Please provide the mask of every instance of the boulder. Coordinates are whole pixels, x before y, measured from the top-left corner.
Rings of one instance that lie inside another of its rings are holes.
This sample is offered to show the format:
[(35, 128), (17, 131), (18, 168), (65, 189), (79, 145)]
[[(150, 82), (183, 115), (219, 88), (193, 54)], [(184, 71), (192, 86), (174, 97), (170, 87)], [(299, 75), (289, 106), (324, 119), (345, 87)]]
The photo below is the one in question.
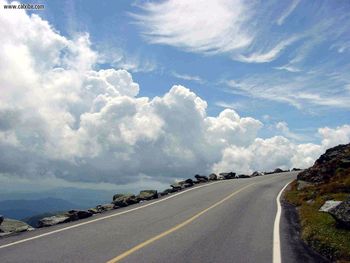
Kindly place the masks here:
[(194, 181), (191, 179), (186, 179), (186, 180), (178, 182), (178, 183), (182, 188), (186, 188), (191, 187), (194, 185)]
[[(116, 206), (119, 207), (125, 207), (129, 205), (135, 204), (139, 202), (138, 198), (135, 195), (129, 194), (117, 195), (116, 194), (113, 198), (114, 199), (112, 203)], [(116, 196), (118, 197), (114, 198)]]
[(208, 179), (212, 181), (219, 179), (218, 178), (218, 176), (214, 173), (213, 173), (209, 175)]
[[(96, 208), (95, 208), (98, 213), (101, 213), (107, 211), (112, 210), (116, 208), (114, 204), (110, 203), (107, 204), (97, 205)], [(90, 212), (92, 212), (91, 210)]]
[(174, 192), (178, 191), (182, 189), (183, 189), (181, 185), (179, 183), (175, 183), (170, 185), (172, 188)]
[(218, 174), (220, 175), (217, 175), (217, 180), (224, 180), (225, 179), (223, 175), (222, 174)]
[(262, 176), (263, 174), (263, 173), (256, 171), (252, 173), (251, 176), (251, 177)]
[(55, 225), (59, 224), (78, 220), (82, 219), (87, 218), (93, 215), (94, 214), (90, 211), (80, 210), (71, 210), (65, 213), (59, 214), (53, 216), (41, 218), (38, 222), (38, 227), (46, 227)]
[(93, 214), (97, 214), (102, 212), (100, 211), (95, 207), (96, 208), (91, 208), (86, 211), (88, 211)]
[(113, 197), (113, 201), (117, 199), (118, 198), (125, 196), (125, 194), (115, 194)]
[(63, 223), (70, 222), (71, 220), (70, 216), (67, 214), (58, 214), (58, 215), (47, 217), (45, 217), (39, 220), (38, 223), (38, 228), (45, 227), (47, 227)]
[(4, 220), (4, 218), (1, 214), (0, 217), (0, 226)]
[(333, 217), (336, 221), (338, 225), (339, 226), (345, 228), (350, 229), (350, 198), (347, 200), (342, 202), (338, 205), (332, 208), (328, 211)]
[(194, 176), (196, 178), (197, 182), (201, 183), (202, 182), (207, 182), (209, 180), (207, 176), (198, 175), (198, 174)]
[(281, 173), (285, 171), (280, 168), (276, 168), (273, 172), (274, 173)]
[(142, 190), (144, 191), (140, 191), (139, 195), (137, 197), (138, 200), (150, 200), (158, 198), (158, 192), (155, 190)]
[(83, 210), (71, 210), (66, 213), (70, 218), (72, 222), (73, 221), (86, 218), (90, 217), (94, 214), (92, 212)]
[(24, 222), (17, 220), (5, 218), (4, 217), (0, 227), (0, 236), (4, 236), (11, 235), (11, 234), (34, 230), (34, 228)]
[(168, 188), (170, 189), (166, 189), (159, 194), (162, 196), (164, 196), (177, 191), (175, 191), (175, 190), (171, 188), (172, 189)]
[(321, 212), (328, 212), (332, 209), (336, 207), (343, 202), (340, 201), (329, 200), (325, 202), (319, 210)]
[(301, 169), (299, 168), (293, 168), (292, 171), (301, 171)]
[(350, 143), (345, 145), (339, 145), (335, 147), (329, 149), (317, 159), (312, 167), (301, 172), (297, 176), (298, 180), (302, 180), (313, 183), (327, 183), (336, 173), (337, 169), (341, 168), (347, 170), (350, 168)]
[(236, 178), (236, 173), (232, 172), (227, 172), (229, 173), (222, 173), (218, 174), (222, 177), (224, 177), (222, 178), (226, 180), (228, 179), (232, 179)]

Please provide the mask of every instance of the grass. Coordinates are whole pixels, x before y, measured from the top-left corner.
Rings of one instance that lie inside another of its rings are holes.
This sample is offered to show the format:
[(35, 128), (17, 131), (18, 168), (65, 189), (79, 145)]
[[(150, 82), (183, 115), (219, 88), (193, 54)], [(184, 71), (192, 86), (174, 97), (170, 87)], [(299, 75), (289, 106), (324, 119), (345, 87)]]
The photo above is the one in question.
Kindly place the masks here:
[(329, 183), (308, 186), (301, 190), (297, 190), (297, 181), (295, 181), (291, 184), (290, 188), (284, 195), (286, 201), (296, 206), (299, 213), (301, 228), (301, 236), (303, 240), (321, 254), (333, 261), (345, 263), (346, 262), (350, 262), (350, 231), (345, 229), (339, 228), (332, 216), (327, 213), (321, 212), (318, 211), (325, 201), (330, 200), (337, 200), (342, 201), (348, 198), (350, 194), (350, 175), (349, 171), (339, 170)]

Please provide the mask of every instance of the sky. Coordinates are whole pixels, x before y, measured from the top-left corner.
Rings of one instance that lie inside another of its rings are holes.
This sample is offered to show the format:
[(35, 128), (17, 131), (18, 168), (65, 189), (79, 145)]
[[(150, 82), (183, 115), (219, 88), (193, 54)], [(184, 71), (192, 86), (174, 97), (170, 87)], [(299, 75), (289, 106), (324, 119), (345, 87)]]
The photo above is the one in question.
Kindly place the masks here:
[(350, 2), (345, 0), (333, 1), (293, 0), (287, 1), (199, 0), (135, 1), (35, 1), (46, 9), (37, 11), (9, 10), (2, 7), (9, 3), (1, 0), (0, 21), (0, 71), (0, 190), (17, 192), (27, 189), (36, 191), (65, 186), (69, 187), (103, 189), (143, 187), (161, 187), (175, 180), (191, 177), (196, 173), (205, 174), (232, 171), (243, 173), (272, 170), (276, 168), (309, 167), (327, 148), (350, 141)]

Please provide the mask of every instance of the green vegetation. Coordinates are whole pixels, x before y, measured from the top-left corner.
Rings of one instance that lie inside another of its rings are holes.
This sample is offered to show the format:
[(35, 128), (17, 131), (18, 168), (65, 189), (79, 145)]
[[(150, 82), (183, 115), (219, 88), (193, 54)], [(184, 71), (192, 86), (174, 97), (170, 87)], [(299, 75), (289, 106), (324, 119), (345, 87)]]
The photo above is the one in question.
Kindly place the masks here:
[(305, 241), (312, 247), (321, 254), (334, 261), (339, 262), (350, 262), (350, 231), (348, 230), (337, 227), (336, 222), (330, 214), (318, 211), (325, 201), (330, 200), (337, 200), (342, 201), (348, 198), (350, 194), (350, 173), (342, 169), (338, 169), (335, 175), (329, 182), (317, 185), (309, 185), (304, 187), (303, 189), (297, 190), (298, 181), (294, 181), (291, 185), (289, 190), (285, 194), (285, 200), (297, 207), (299, 214), (301, 229), (301, 238)]

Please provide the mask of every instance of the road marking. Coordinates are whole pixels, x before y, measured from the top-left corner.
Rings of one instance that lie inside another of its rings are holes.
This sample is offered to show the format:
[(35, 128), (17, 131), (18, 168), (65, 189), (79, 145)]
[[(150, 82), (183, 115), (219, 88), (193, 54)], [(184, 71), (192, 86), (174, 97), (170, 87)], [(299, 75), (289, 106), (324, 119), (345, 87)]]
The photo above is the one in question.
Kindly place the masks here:
[(281, 257), (280, 236), (280, 226), (281, 210), (280, 198), (282, 194), (285, 189), (290, 183), (289, 181), (281, 190), (277, 196), (276, 200), (277, 206), (277, 211), (274, 223), (273, 238), (273, 263), (280, 263), (282, 262)]
[(204, 187), (210, 186), (214, 184), (225, 182), (225, 180), (221, 181), (219, 181), (191, 188), (180, 192), (150, 203), (134, 208), (121, 212), (114, 214), (98, 218), (84, 222), (70, 226), (55, 230), (35, 236), (10, 243), (3, 245), (0, 246), (0, 249), (12, 246), (29, 241), (47, 236), (57, 233), (61, 232), (75, 228), (85, 225), (100, 221), (106, 219), (118, 216), (124, 214), (129, 213), (133, 211), (148, 207), (170, 199), (190, 191)]
[(210, 210), (218, 206), (239, 193), (240, 192), (251, 186), (256, 184), (257, 183), (252, 183), (230, 194), (221, 200), (207, 208), (196, 214), (190, 218), (179, 224), (143, 242), (126, 251), (114, 258), (106, 262), (109, 263), (114, 263), (118, 262), (123, 259), (135, 252), (168, 235), (180, 229), (189, 224), (195, 220), (199, 217), (206, 213)]

